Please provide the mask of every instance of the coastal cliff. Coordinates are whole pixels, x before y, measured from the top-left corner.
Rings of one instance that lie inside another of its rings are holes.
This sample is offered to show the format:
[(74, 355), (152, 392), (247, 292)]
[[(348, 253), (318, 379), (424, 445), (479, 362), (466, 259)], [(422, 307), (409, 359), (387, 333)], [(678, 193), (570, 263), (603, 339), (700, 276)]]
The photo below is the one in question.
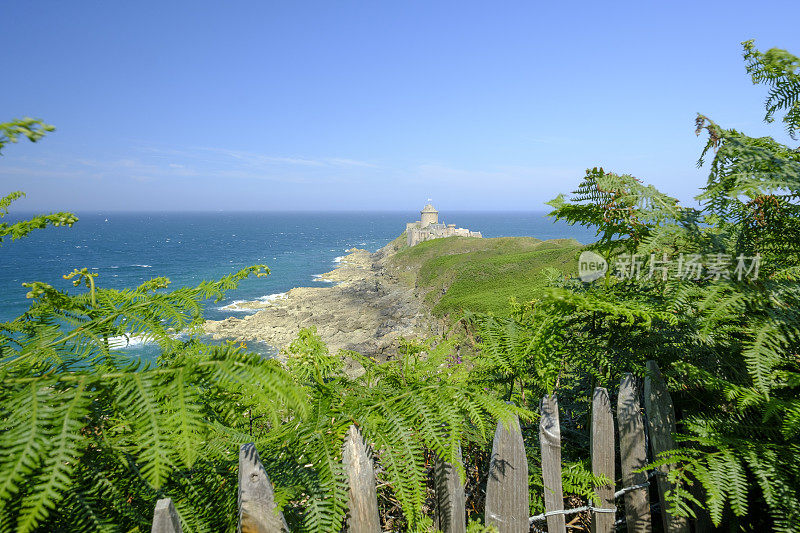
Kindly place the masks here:
[(463, 310), (503, 314), (509, 311), (509, 300), (528, 301), (537, 298), (555, 277), (577, 273), (577, 257), (583, 246), (572, 238), (543, 241), (531, 237), (475, 238), (453, 237), (429, 240), (408, 248), (405, 233), (375, 253), (353, 248), (335, 270), (322, 275), (322, 279), (337, 283), (333, 286), (317, 288), (296, 287), (275, 300), (238, 303), (232, 310), (253, 309), (258, 311), (250, 316), (205, 322), (205, 331), (215, 337), (245, 342), (257, 339), (281, 350), (297, 337), (300, 329), (313, 326), (332, 352), (343, 349), (382, 359), (394, 353), (400, 337), (426, 337), (439, 332), (441, 325), (458, 317)]
[(324, 280), (337, 283), (333, 286), (316, 288), (298, 287), (269, 302), (254, 301), (236, 304), (236, 309), (258, 309), (255, 314), (241, 318), (232, 317), (219, 321), (206, 321), (203, 329), (217, 339), (225, 338), (243, 342), (258, 340), (282, 349), (296, 338), (300, 329), (315, 326), (319, 335), (333, 353), (343, 349), (381, 358), (395, 350), (400, 337), (424, 336), (430, 334), (430, 315), (421, 300), (415, 296), (414, 289), (393, 276), (386, 267), (386, 260), (397, 249), (394, 242), (375, 253), (355, 248), (350, 249), (337, 268), (321, 276)]

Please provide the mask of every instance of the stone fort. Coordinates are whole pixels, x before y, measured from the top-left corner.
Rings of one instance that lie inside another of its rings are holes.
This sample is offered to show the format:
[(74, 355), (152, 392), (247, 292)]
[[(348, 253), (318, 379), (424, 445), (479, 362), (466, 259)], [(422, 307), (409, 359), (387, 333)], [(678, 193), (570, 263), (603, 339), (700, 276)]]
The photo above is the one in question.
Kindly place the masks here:
[(449, 224), (439, 223), (438, 211), (430, 204), (426, 204), (420, 213), (420, 220), (415, 222), (407, 223), (406, 227), (407, 239), (407, 245), (410, 247), (427, 240), (455, 236), (482, 238), (480, 231), (473, 231), (463, 228), (457, 228), (455, 224)]

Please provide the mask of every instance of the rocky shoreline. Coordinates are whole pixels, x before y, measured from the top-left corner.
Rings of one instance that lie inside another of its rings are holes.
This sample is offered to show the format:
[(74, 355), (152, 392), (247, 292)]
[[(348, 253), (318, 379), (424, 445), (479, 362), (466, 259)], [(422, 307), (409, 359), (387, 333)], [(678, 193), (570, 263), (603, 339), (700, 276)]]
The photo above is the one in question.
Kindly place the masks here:
[(335, 282), (334, 286), (317, 288), (297, 287), (272, 300), (237, 303), (235, 309), (258, 309), (255, 314), (240, 318), (232, 317), (219, 321), (205, 321), (204, 330), (216, 339), (231, 339), (238, 342), (255, 340), (264, 342), (282, 350), (296, 337), (300, 329), (314, 326), (333, 354), (342, 349), (351, 350), (383, 360), (395, 350), (399, 338), (430, 335), (432, 321), (428, 312), (412, 288), (405, 285), (392, 275), (386, 267), (386, 261), (392, 251), (390, 245), (374, 253), (361, 249), (351, 248), (336, 269), (321, 276), (323, 280)]

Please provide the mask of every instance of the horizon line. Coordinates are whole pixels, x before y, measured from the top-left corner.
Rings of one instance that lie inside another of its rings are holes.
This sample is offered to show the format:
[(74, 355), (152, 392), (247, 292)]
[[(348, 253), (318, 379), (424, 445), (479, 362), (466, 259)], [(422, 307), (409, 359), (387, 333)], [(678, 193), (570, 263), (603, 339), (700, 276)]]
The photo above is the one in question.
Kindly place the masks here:
[[(37, 215), (62, 212), (69, 212), (101, 215), (106, 214), (220, 214), (248, 213), (253, 214), (312, 214), (316, 213), (335, 214), (368, 214), (372, 213), (381, 214), (392, 213), (403, 214), (420, 212), (415, 209), (388, 209), (384, 210), (374, 209), (365, 210), (347, 209), (323, 209), (319, 210), (301, 209), (251, 210), (238, 209), (234, 210), (165, 210), (143, 209), (116, 209), (100, 211), (91, 211), (83, 209), (45, 210), (26, 210), (10, 210), (6, 216), (21, 215)], [(443, 211), (445, 214), (450, 213), (527, 213), (531, 214), (546, 213), (549, 210), (541, 209), (528, 210), (522, 209), (456, 209)]]

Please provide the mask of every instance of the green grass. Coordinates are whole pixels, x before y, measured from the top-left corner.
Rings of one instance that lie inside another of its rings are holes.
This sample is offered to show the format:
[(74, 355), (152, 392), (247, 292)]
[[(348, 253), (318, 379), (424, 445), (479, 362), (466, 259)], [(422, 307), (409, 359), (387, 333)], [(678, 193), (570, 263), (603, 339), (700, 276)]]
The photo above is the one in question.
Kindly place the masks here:
[(511, 297), (521, 301), (536, 299), (548, 282), (548, 276), (564, 274), (573, 275), (577, 272), (577, 257), (583, 246), (573, 239), (560, 239), (544, 241), (529, 237), (513, 237), (486, 239), (452, 237), (423, 242), (413, 247), (400, 250), (390, 260), (390, 265), (401, 279), (422, 291), (426, 302), (436, 316), (455, 315), (464, 310), (507, 314)]

